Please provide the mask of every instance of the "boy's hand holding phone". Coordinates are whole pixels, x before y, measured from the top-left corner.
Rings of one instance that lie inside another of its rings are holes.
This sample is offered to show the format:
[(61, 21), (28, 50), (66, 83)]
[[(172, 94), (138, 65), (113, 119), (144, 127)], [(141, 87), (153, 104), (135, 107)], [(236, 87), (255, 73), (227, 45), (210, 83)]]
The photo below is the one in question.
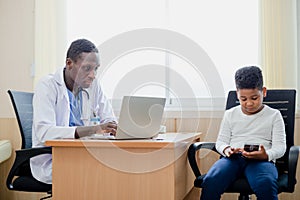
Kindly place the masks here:
[(246, 158), (252, 159), (263, 160), (268, 160), (268, 154), (267, 154), (265, 149), (263, 145), (245, 145), (244, 148), (243, 152), (242, 150), (242, 155)]
[(244, 147), (244, 151), (251, 152), (260, 150), (259, 149), (259, 145), (255, 144), (245, 144)]

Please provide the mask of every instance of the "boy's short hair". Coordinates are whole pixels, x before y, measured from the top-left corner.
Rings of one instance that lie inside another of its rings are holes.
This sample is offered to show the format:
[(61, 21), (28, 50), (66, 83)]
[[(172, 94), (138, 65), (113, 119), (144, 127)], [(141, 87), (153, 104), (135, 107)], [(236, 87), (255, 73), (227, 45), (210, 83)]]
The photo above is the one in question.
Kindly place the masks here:
[(263, 86), (263, 79), (262, 72), (259, 67), (253, 66), (246, 66), (248, 67), (244, 67), (237, 70), (235, 74), (235, 79), (236, 89), (253, 89), (258, 88), (256, 89), (262, 90)]
[(67, 52), (67, 54), (66, 58), (69, 58), (72, 59), (75, 63), (79, 57), (80, 59), (81, 53), (89, 53), (93, 52), (98, 53), (98, 49), (97, 48), (93, 43), (86, 39), (79, 39), (74, 41), (73, 41), (70, 46)]

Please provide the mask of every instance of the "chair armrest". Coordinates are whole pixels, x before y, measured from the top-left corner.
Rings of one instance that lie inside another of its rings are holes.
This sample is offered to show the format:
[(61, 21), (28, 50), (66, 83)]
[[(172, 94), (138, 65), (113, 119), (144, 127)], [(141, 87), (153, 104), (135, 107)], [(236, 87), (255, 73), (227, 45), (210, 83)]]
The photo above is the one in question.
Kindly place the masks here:
[(292, 146), (290, 149), (289, 154), (288, 173), (288, 188), (291, 193), (292, 191), (293, 193), (296, 182), (296, 174), (298, 158), (300, 150), (300, 146)]
[(188, 160), (194, 174), (197, 177), (201, 176), (201, 173), (198, 167), (196, 159), (196, 152), (201, 149), (209, 149), (213, 151), (218, 153), (218, 152), (215, 147), (215, 143), (213, 142), (197, 142), (192, 144), (191, 144), (188, 150)]
[(16, 150), (16, 157), (12, 167), (8, 175), (6, 182), (7, 187), (11, 189), (12, 189), (11, 183), (12, 183), (14, 177), (18, 172), (24, 163), (29, 162), (30, 158), (34, 157), (38, 155), (45, 154), (52, 154), (52, 148), (50, 147), (37, 147), (39, 148), (34, 148), (26, 149)]

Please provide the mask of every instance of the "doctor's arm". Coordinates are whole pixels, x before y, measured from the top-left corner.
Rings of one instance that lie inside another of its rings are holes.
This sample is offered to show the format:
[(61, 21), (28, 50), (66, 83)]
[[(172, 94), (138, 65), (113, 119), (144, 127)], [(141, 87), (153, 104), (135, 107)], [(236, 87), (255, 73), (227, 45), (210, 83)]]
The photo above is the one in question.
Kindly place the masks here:
[(110, 133), (114, 135), (115, 135), (117, 127), (117, 124), (114, 122), (109, 122), (94, 126), (78, 126), (75, 130), (75, 138), (79, 138), (91, 135), (95, 133)]

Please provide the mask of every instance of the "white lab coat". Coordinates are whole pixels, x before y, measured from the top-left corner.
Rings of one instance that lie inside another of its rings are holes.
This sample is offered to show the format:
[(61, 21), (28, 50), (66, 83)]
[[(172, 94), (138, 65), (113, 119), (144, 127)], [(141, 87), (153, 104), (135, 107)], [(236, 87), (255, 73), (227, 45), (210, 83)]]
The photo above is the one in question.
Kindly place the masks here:
[[(60, 68), (55, 74), (51, 74), (41, 79), (36, 86), (33, 98), (33, 116), (32, 139), (32, 143), (33, 147), (39, 147), (44, 146), (45, 141), (53, 139), (70, 138), (74, 138), (75, 131), (76, 127), (69, 127), (70, 109), (68, 93), (63, 76), (63, 72), (64, 68)], [(106, 98), (103, 93), (100, 86), (99, 81), (95, 78), (90, 88), (86, 89), (89, 95), (82, 91), (82, 102), (83, 104), (82, 119), (85, 125), (89, 125), (89, 120), (93, 112), (96, 112), (100, 119), (101, 123), (112, 121), (116, 121), (110, 102)], [(30, 160), (30, 164), (32, 173), (35, 178), (40, 181), (48, 184), (52, 183), (52, 157), (49, 153), (44, 155), (40, 155), (35, 157)]]

